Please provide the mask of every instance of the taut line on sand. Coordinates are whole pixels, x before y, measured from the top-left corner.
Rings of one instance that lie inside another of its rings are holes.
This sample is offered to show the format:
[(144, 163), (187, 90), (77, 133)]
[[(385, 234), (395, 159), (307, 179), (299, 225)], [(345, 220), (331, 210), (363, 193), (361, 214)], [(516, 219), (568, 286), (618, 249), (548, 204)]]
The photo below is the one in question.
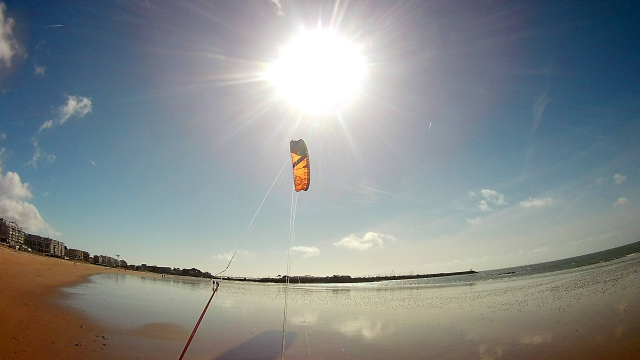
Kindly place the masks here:
[(192, 332), (178, 360), (182, 360), (200, 324), (213, 298), (213, 297), (217, 291), (219, 286), (219, 282), (216, 281), (215, 284), (212, 294), (203, 311)]

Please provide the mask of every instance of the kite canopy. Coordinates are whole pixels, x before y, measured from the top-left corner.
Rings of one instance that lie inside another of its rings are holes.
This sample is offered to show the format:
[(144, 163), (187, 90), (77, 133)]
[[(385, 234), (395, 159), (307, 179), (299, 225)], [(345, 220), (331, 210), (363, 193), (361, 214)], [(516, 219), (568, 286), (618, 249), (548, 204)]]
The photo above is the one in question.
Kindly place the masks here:
[(290, 143), (290, 150), (292, 159), (294, 183), (296, 192), (308, 190), (310, 181), (310, 172), (309, 157), (307, 147), (304, 141), (301, 139), (297, 141), (293, 140)]

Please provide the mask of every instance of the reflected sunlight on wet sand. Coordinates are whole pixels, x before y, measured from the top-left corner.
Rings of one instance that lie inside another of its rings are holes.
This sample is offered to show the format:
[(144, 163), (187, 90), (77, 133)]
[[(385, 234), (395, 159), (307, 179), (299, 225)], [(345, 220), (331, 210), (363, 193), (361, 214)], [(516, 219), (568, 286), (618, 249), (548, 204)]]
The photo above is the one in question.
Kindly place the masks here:
[[(607, 263), (559, 272), (492, 281), (478, 281), (460, 284), (389, 286), (385, 284), (340, 286), (291, 284), (288, 293), (286, 359), (526, 359), (531, 358), (640, 359), (640, 283), (638, 279), (640, 256), (634, 255)], [(210, 294), (211, 284), (207, 280), (170, 277), (163, 279), (117, 274), (92, 276), (91, 281), (64, 290), (72, 295), (64, 303), (83, 312), (112, 331), (113, 353), (134, 359), (174, 359), (178, 357)], [(184, 359), (279, 359), (281, 354), (283, 313), (285, 289), (281, 284), (256, 284), (223, 282)]]

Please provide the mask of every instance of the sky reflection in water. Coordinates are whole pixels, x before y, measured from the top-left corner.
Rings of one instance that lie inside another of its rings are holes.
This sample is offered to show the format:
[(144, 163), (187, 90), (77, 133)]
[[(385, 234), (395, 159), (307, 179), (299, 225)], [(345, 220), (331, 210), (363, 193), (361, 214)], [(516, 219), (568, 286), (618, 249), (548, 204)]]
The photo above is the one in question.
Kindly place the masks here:
[[(640, 267), (640, 257), (634, 256), (608, 263), (550, 274), (541, 274), (508, 280), (470, 282), (446, 285), (390, 286), (384, 284), (360, 286), (292, 285), (288, 295), (287, 347), (286, 358), (297, 359), (479, 358), (488, 359), (541, 356), (546, 353), (559, 357), (565, 352), (583, 352), (604, 351), (618, 341), (623, 343), (639, 334), (640, 286), (632, 279)], [(64, 303), (81, 310), (101, 324), (122, 330), (116, 343), (133, 345), (142, 355), (171, 359), (178, 357), (211, 292), (211, 283), (205, 280), (176, 277), (161, 278), (119, 274), (93, 276), (90, 281), (64, 290), (71, 295)], [(285, 288), (281, 285), (223, 282), (188, 352), (188, 359), (280, 359)], [(599, 338), (604, 345), (583, 340)]]

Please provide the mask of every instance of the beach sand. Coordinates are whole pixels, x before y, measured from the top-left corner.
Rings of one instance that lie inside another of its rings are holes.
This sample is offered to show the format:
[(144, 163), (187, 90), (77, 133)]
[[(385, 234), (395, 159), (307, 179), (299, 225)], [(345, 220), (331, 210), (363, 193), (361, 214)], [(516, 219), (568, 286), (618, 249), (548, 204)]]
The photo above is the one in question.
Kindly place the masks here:
[(70, 359), (113, 358), (109, 351), (108, 336), (100, 327), (81, 315), (56, 303), (64, 295), (60, 288), (83, 282), (91, 275), (119, 271), (113, 269), (77, 262), (42, 256), (16, 251), (4, 246), (0, 246), (0, 360), (11, 359)]
[[(403, 288), (343, 287), (294, 288), (289, 292), (288, 359), (541, 359), (640, 359), (640, 254), (628, 258), (568, 271), (521, 278), (455, 286)], [(182, 279), (161, 279), (154, 274), (125, 272), (142, 278), (118, 276), (121, 283), (108, 292), (140, 279), (142, 286), (134, 288), (139, 296), (147, 296), (155, 288), (154, 306), (145, 305), (149, 313), (137, 306), (128, 307), (146, 323), (127, 326), (134, 314), (126, 314), (126, 306), (118, 305), (120, 296), (125, 304), (132, 299), (116, 293), (107, 301), (113, 308), (86, 306), (86, 313), (59, 305), (65, 294), (59, 288), (81, 283), (90, 275), (121, 271), (18, 252), (0, 246), (0, 359), (174, 359), (178, 357), (209, 294), (181, 283)], [(281, 287), (224, 282), (185, 359), (279, 359), (283, 299)], [(161, 321), (155, 311), (159, 306), (166, 317), (176, 312), (184, 319), (182, 323)], [(104, 317), (120, 319), (114, 328)], [(78, 298), (84, 303), (92, 303), (86, 298)], [(300, 312), (303, 300), (305, 313)], [(177, 287), (188, 291), (176, 292)]]

